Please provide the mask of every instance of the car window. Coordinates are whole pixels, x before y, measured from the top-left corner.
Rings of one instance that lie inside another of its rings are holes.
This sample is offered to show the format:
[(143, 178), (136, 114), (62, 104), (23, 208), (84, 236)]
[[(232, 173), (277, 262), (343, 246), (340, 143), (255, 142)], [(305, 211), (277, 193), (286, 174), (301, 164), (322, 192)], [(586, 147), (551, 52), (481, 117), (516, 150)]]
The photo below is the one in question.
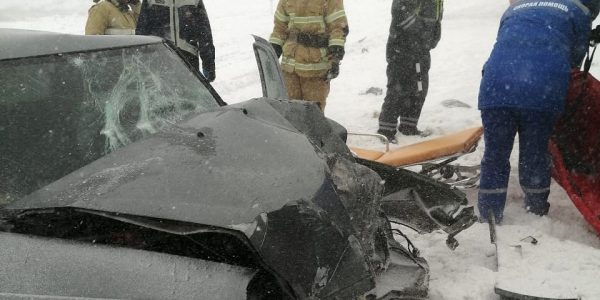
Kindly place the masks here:
[(0, 62), (0, 176), (0, 204), (29, 193), (65, 175), (114, 150), (155, 132), (168, 125), (181, 120), (187, 113), (205, 111), (219, 106), (217, 101), (206, 86), (192, 73), (178, 56), (163, 43), (133, 47), (91, 52), (48, 56)]

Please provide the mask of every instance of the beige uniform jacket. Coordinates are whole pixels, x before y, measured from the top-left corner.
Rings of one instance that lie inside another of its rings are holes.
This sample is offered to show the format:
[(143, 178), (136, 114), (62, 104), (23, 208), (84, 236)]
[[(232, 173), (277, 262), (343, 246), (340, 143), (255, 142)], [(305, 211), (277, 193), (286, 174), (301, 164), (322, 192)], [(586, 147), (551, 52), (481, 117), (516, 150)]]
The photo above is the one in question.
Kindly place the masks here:
[(90, 8), (85, 29), (85, 35), (125, 34), (134, 35), (141, 7), (141, 3), (130, 8), (133, 8), (126, 12), (122, 12), (116, 5), (111, 2), (117, 0), (102, 0)]
[(327, 53), (327, 47), (315, 48), (302, 45), (293, 39), (294, 34), (300, 32), (327, 36), (329, 41), (328, 45), (344, 46), (348, 29), (348, 24), (342, 0), (279, 0), (274, 19), (274, 28), (270, 38), (271, 43), (282, 46), (283, 52), (281, 64), (283, 71), (296, 74), (303, 77), (324, 77), (331, 66)]

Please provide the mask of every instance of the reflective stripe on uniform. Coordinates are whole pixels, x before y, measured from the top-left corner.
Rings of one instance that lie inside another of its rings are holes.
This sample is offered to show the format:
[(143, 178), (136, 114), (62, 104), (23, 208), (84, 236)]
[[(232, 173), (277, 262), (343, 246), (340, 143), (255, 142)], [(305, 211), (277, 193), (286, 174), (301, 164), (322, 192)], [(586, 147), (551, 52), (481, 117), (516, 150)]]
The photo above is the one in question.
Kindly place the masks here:
[(135, 29), (131, 29), (113, 28), (107, 28), (104, 34), (107, 35), (135, 35)]
[(416, 127), (418, 123), (418, 119), (416, 118), (412, 118), (408, 117), (400, 116), (400, 123), (403, 125), (412, 126)]
[(323, 58), (325, 58), (327, 55), (327, 48), (320, 48), (321, 56)]
[(298, 24), (324, 24), (324, 20), (322, 16), (308, 16), (304, 17), (290, 16), (290, 19), (293, 23)]
[(397, 124), (395, 123), (391, 123), (387, 122), (379, 121), (379, 128), (385, 130), (397, 131), (396, 130)]
[(586, 15), (590, 15), (591, 13), (588, 7), (584, 5), (584, 4), (577, 0), (571, 0), (571, 2), (572, 2), (576, 5), (581, 9), (583, 10)]
[(416, 20), (416, 14), (410, 15), (407, 19), (402, 22), (401, 22), (400, 26), (405, 30), (411, 26), (412, 25), (413, 25)]
[(296, 62), (296, 60), (291, 58), (285, 57), (283, 57), (282, 60), (281, 64), (283, 65), (287, 65), (292, 66), (296, 69), (302, 71), (316, 71), (325, 70), (329, 69), (329, 63), (325, 62), (309, 64), (305, 64)]
[(328, 46), (329, 45), (330, 46), (334, 45), (339, 46), (344, 46), (345, 42), (345, 40), (343, 39), (331, 39), (330, 38)]
[(437, 20), (441, 20), (443, 15), (443, 0), (438, 0), (436, 8), (437, 8), (436, 14), (436, 18)]
[(290, 19), (288, 23), (288, 27), (289, 29), (293, 28), (296, 24), (303, 26), (305, 25), (316, 24), (320, 26), (320, 30), (323, 31), (325, 30), (326, 26), (323, 16), (309, 16), (299, 17), (292, 13), (290, 15)]
[(275, 13), (275, 18), (280, 21), (283, 22), (288, 22), (290, 21), (290, 17), (282, 13), (278, 10)]
[(281, 39), (273, 36), (271, 36), (269, 40), (270, 43), (276, 44), (280, 46), (283, 46), (284, 42), (285, 41)]
[(550, 188), (530, 188), (522, 187), (522, 188), (525, 193), (532, 194), (536, 194), (545, 193), (550, 191)]
[(479, 193), (482, 194), (502, 194), (507, 193), (507, 188), (497, 188), (495, 189), (479, 189)]
[(328, 23), (328, 24), (333, 22), (340, 18), (345, 17), (346, 15), (344, 10), (339, 10), (327, 16), (326, 15), (325, 22)]

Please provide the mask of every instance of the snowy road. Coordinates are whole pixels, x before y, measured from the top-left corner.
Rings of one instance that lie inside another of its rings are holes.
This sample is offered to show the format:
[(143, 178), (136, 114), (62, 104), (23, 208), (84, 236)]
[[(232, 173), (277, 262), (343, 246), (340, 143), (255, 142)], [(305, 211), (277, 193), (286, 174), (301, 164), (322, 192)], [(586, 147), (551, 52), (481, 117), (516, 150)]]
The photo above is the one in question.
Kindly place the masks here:
[[(445, 3), (442, 40), (433, 52), (429, 94), (419, 126), (432, 130), (436, 136), (480, 124), (477, 97), (481, 68), (493, 45), (499, 19), (508, 2), (504, 0), (450, 0)], [(499, 229), (507, 240), (518, 240), (526, 236), (534, 236), (540, 241), (538, 248), (547, 255), (538, 259), (542, 271), (551, 272), (564, 265), (563, 275), (575, 285), (577, 293), (584, 299), (600, 299), (600, 285), (590, 280), (600, 278), (600, 240), (596, 237), (560, 187), (553, 183), (550, 199), (552, 207), (548, 216), (540, 218), (525, 214), (523, 207), (523, 196), (518, 186), (517, 169), (513, 168), (504, 225)], [(341, 75), (332, 84), (326, 115), (347, 127), (350, 131), (375, 132), (377, 125), (377, 115), (383, 100), (383, 95), (362, 95), (369, 87), (385, 88), (385, 46), (390, 19), (390, 0), (345, 0), (350, 26), (350, 31), (345, 58), (341, 66)], [(213, 28), (217, 54), (217, 79), (214, 86), (227, 102), (233, 103), (258, 96), (261, 92), (253, 54), (251, 50), (252, 34), (268, 37), (272, 28), (273, 0), (205, 0)], [(456, 251), (451, 251), (445, 246), (445, 234), (410, 235), (431, 265), (430, 299), (499, 299), (492, 291), (496, 277), (493, 249), (489, 242), (488, 225), (477, 224), (457, 237), (461, 244)], [(0, 27), (28, 28), (82, 34), (91, 0), (1, 0), (0, 5)], [(467, 164), (477, 164), (482, 157), (482, 146), (477, 151), (463, 158), (461, 162)], [(458, 99), (472, 108), (448, 108), (441, 104), (447, 99)], [(419, 139), (400, 137), (400, 144), (412, 143)], [(600, 74), (600, 67), (593, 65), (592, 73)], [(469, 198), (473, 204), (476, 192), (470, 191)], [(557, 241), (563, 241), (564, 247), (551, 246)], [(515, 167), (518, 153), (513, 153), (512, 162)], [(525, 271), (520, 270), (514, 276), (523, 276)], [(572, 263), (572, 257), (577, 257), (577, 264)]]

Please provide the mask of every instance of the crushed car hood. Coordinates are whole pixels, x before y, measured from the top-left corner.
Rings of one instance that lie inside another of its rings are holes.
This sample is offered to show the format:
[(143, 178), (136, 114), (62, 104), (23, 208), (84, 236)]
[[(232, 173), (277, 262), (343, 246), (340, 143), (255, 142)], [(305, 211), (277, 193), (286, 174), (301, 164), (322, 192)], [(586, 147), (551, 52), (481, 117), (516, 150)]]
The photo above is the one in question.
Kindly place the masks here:
[(326, 180), (326, 165), (307, 136), (301, 133), (264, 100), (256, 99), (220, 110), (194, 115), (149, 137), (124, 147), (9, 205), (7, 209), (25, 210), (61, 207), (71, 207), (181, 221), (223, 227), (250, 222), (262, 212), (278, 209), (290, 201), (311, 199), (322, 187)]

